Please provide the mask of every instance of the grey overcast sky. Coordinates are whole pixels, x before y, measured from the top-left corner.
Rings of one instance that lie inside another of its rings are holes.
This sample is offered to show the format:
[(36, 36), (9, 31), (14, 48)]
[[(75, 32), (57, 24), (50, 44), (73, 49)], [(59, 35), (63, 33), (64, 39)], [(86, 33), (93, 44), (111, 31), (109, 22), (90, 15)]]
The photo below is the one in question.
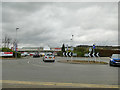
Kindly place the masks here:
[[(19, 27), (18, 34), (19, 47), (28, 46), (44, 46), (48, 45), (52, 47), (58, 47), (62, 46), (63, 42), (64, 44), (75, 45), (73, 46), (87, 44), (91, 45), (94, 43), (97, 45), (117, 45), (118, 39), (118, 3), (116, 2), (65, 2), (16, 2), (3, 2), (2, 5), (2, 38), (6, 34), (13, 39), (15, 39), (16, 29), (18, 27)], [(74, 35), (73, 40), (73, 42), (71, 42), (72, 35)]]

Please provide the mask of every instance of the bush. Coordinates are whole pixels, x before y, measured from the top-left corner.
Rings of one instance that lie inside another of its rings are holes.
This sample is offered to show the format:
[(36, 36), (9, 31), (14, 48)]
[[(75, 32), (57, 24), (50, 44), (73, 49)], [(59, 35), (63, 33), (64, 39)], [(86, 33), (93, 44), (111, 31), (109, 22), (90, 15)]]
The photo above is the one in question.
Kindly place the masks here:
[(78, 54), (76, 55), (79, 57), (84, 57), (84, 54), (89, 52), (89, 49), (88, 48), (80, 47), (75, 47), (73, 52)]
[[(19, 52), (17, 52), (17, 58), (21, 58), (21, 53)], [(15, 57), (15, 50), (13, 53), (13, 57)]]
[(84, 53), (82, 52), (77, 52), (77, 56), (80, 57), (84, 57)]
[(11, 49), (7, 48), (4, 48), (0, 49), (2, 52), (13, 52)]
[(62, 51), (58, 52), (57, 51), (57, 56), (63, 56)]

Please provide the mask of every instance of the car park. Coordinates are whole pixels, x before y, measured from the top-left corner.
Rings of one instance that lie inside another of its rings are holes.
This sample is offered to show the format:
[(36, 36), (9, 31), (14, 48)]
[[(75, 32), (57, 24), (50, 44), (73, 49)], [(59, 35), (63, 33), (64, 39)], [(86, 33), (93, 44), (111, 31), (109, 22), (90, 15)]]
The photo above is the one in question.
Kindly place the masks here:
[(22, 57), (29, 56), (31, 55), (27, 52), (22, 52), (21, 55)]
[(39, 53), (35, 53), (33, 56), (33, 58), (35, 58), (40, 57)]
[(111, 61), (110, 59), (109, 65), (112, 66), (120, 66), (120, 54), (112, 54)]
[(55, 60), (55, 56), (51, 53), (46, 53), (44, 57), (43, 58), (44, 63), (46, 61), (50, 61), (54, 62)]
[(20, 56), (25, 57), (25, 54), (23, 53), (20, 54), (22, 55)]

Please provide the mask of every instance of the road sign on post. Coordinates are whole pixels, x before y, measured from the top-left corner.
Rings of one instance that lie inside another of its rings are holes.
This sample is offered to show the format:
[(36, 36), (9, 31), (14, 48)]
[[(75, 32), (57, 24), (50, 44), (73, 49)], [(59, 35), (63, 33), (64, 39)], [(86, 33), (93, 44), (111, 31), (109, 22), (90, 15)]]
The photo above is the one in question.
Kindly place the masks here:
[(95, 44), (93, 44), (93, 49), (95, 49)]
[(67, 46), (67, 53), (66, 51), (67, 61), (68, 59), (68, 54), (67, 56), (68, 52), (68, 43)]
[(96, 62), (95, 51), (95, 44), (93, 44), (93, 54), (92, 54), (95, 59)]
[(91, 46), (89, 49), (89, 52), (93, 51), (92, 50)]

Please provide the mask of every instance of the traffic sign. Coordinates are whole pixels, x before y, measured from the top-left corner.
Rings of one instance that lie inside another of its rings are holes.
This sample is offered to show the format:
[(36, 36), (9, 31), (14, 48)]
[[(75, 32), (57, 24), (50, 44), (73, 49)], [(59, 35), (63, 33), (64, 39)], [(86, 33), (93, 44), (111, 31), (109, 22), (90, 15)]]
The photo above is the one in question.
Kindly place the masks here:
[(99, 52), (95, 55), (98, 57), (99, 57)]
[(93, 51), (92, 50), (91, 46), (89, 49), (89, 52)]
[(67, 51), (66, 56), (68, 56), (68, 52)]
[(63, 52), (63, 56), (68, 56), (70, 57), (74, 54), (71, 52)]
[(93, 53), (92, 56), (95, 57), (95, 53)]
[(93, 49), (95, 49), (95, 44), (93, 44)]
[(63, 52), (63, 56), (65, 56), (65, 52)]
[(94, 52), (92, 53), (88, 53), (88, 56), (91, 57), (99, 57), (99, 52), (95, 53)]
[(91, 54), (90, 56), (91, 53), (89, 53), (88, 56), (91, 57)]
[(71, 52), (69, 52), (69, 56), (72, 56)]

